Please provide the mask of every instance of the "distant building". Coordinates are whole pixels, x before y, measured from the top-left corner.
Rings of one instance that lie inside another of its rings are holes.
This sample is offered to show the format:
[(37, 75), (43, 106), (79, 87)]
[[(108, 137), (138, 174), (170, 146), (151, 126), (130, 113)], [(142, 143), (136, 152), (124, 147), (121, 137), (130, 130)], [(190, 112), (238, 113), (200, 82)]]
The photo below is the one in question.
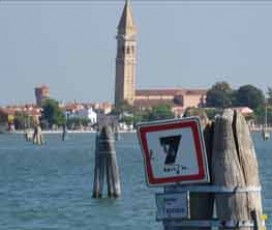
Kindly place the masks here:
[(5, 131), (10, 131), (14, 129), (14, 121), (15, 113), (16, 111), (12, 109), (6, 108), (0, 108), (0, 133), (1, 133)]
[(97, 113), (92, 110), (94, 109), (90, 108), (81, 108), (83, 109), (75, 110), (76, 111), (66, 110), (65, 113), (66, 119), (76, 118), (85, 119), (89, 119), (90, 123), (93, 124), (97, 122)]
[(113, 105), (111, 103), (107, 102), (102, 102), (104, 103), (97, 103), (91, 104), (92, 107), (97, 113), (108, 114), (112, 111)]
[(48, 99), (50, 94), (49, 93), (49, 88), (47, 86), (43, 85), (44, 86), (36, 87), (35, 90), (36, 103), (38, 106), (42, 106), (42, 103), (47, 99)]
[[(35, 105), (29, 104), (25, 104), (27, 105), (18, 105), (3, 107), (1, 108), (0, 106), (0, 126), (6, 125), (9, 127), (9, 130), (12, 130), (14, 126), (14, 123), (16, 114), (20, 114), (24, 115), (29, 118), (29, 122), (30, 120), (35, 123), (39, 123), (39, 120), (41, 116), (41, 108), (40, 108)], [(27, 123), (28, 122), (28, 118), (25, 122)], [(28, 125), (30, 124), (25, 124)]]
[(135, 106), (136, 106), (142, 109), (149, 109), (156, 105), (163, 104), (167, 104), (172, 107), (172, 111), (177, 117), (183, 115), (185, 109), (189, 107), (194, 107), (198, 108), (204, 106), (206, 102), (206, 96), (207, 90), (203, 89), (154, 89), (150, 90), (136, 90), (136, 98), (134, 102)]
[(85, 119), (89, 119), (90, 123), (93, 124), (97, 122), (97, 114), (90, 105), (89, 105), (78, 103), (74, 102), (76, 103), (67, 104), (62, 107), (62, 109), (67, 120), (68, 119), (76, 118)]
[(173, 111), (177, 116), (182, 114), (187, 107), (201, 107), (205, 104), (207, 89), (185, 89), (181, 88), (175, 89), (172, 88), (168, 89), (138, 89), (137, 91), (135, 87), (136, 83), (136, 51), (137, 43), (136, 39), (137, 33), (136, 25), (133, 18), (132, 11), (129, 0), (126, 0), (121, 17), (118, 25), (117, 42), (116, 70), (115, 77), (115, 106), (118, 106), (120, 103), (125, 102), (143, 109), (151, 108), (153, 106), (166, 103), (171, 105)]

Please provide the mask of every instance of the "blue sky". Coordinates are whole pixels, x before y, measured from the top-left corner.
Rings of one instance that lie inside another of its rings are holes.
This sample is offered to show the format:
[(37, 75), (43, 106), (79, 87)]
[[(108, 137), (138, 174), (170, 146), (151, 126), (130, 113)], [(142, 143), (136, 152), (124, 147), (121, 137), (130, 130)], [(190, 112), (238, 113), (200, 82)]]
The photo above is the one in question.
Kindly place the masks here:
[[(272, 2), (266, 1), (262, 2), (252, 1), (247, 2), (225, 1), (198, 2), (170, 1), (132, 1), (133, 13), (138, 29), (137, 79), (136, 80), (137, 88), (209, 88), (217, 81), (227, 81), (234, 88), (247, 84), (252, 84), (266, 92), (268, 86), (272, 86), (272, 30), (271, 26), (272, 18)], [(124, 5), (123, 1), (99, 1), (65, 2), (9, 1), (0, 1), (0, 105), (30, 103), (34, 102), (34, 87), (44, 84), (50, 87), (51, 96), (60, 101), (69, 102), (74, 100), (84, 102), (99, 102), (108, 101), (113, 102), (117, 25)]]

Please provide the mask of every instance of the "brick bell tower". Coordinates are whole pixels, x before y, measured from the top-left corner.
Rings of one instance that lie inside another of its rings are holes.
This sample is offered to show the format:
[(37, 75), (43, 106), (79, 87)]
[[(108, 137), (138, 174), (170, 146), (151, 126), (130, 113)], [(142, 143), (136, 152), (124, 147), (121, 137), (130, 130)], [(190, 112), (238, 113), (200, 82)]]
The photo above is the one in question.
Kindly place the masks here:
[(119, 106), (122, 102), (126, 102), (129, 104), (133, 105), (135, 97), (136, 67), (136, 47), (137, 43), (136, 41), (137, 29), (134, 21), (130, 4), (129, 0), (126, 0), (120, 20), (118, 26), (118, 32), (116, 37), (117, 41), (117, 54), (116, 59), (115, 82), (115, 106)]

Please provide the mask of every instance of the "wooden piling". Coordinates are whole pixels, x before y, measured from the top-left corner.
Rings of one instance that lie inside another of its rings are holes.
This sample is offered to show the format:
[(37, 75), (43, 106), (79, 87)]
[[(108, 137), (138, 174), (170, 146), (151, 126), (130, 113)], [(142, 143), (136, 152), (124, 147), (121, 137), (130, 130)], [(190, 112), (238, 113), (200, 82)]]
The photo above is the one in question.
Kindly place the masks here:
[(108, 192), (108, 197), (116, 197), (120, 196), (121, 192), (120, 179), (118, 166), (117, 162), (114, 142), (114, 138), (112, 130), (109, 126), (103, 126), (100, 133), (96, 135), (96, 139), (95, 162), (94, 174), (93, 195), (94, 198), (98, 198), (102, 197), (104, 180), (106, 175), (106, 180)]
[(41, 128), (39, 125), (36, 125), (34, 129), (33, 138), (33, 144), (37, 144), (39, 145), (44, 144), (44, 140)]
[[(222, 115), (216, 117), (214, 128), (212, 164), (212, 174), (214, 185), (230, 188), (243, 188), (249, 192), (235, 192), (232, 194), (216, 194), (215, 198), (216, 202), (216, 207), (217, 217), (222, 221), (252, 221), (256, 222), (252, 217), (252, 213), (256, 213), (257, 222), (259, 221), (262, 214), (261, 196), (260, 192), (252, 191), (255, 189), (260, 187), (258, 164), (254, 148), (249, 129), (243, 116), (239, 113), (230, 109), (225, 109)], [(243, 230), (247, 230), (252, 229), (252, 227), (243, 227)], [(238, 227), (234, 229), (242, 229)]]
[[(243, 115), (235, 110), (229, 109), (224, 109), (221, 115), (217, 115), (214, 122), (205, 122), (205, 116), (200, 116), (202, 121), (202, 125), (206, 125), (203, 131), (211, 180), (211, 184), (191, 184), (189, 203), (189, 217), (184, 219), (167, 219), (163, 221), (164, 230), (199, 229), (215, 229), (211, 226), (215, 223), (218, 229), (229, 229), (258, 230), (263, 229), (262, 213), (261, 192), (259, 174), (258, 163), (254, 147), (249, 128)], [(186, 190), (186, 186), (180, 185), (174, 185), (172, 186), (165, 186), (165, 193), (168, 194)], [(197, 115), (194, 110), (194, 114), (187, 110), (186, 116)]]
[[(208, 193), (190, 192), (189, 197), (189, 216), (190, 220), (207, 220), (212, 219), (213, 211), (213, 207), (214, 197), (212, 193)], [(208, 163), (211, 161), (211, 156), (212, 148), (211, 150), (212, 142), (212, 124), (209, 120), (204, 110), (200, 110), (195, 108), (186, 110), (184, 117), (198, 116), (200, 119), (206, 145), (206, 148)], [(200, 229), (199, 227), (185, 226), (187, 227), (175, 226), (172, 221), (177, 222), (178, 220), (164, 220), (163, 224), (164, 226), (164, 230), (175, 230), (188, 229), (193, 230)], [(165, 186), (164, 190), (166, 194), (177, 193), (185, 187), (182, 185), (177, 185), (175, 186)], [(204, 185), (206, 186), (210, 184), (210, 183), (200, 184), (190, 184), (193, 186), (195, 185), (200, 186)], [(202, 227), (201, 230), (210, 230), (210, 227)]]
[[(203, 193), (194, 192), (190, 193), (190, 204), (189, 202), (190, 210), (190, 219), (193, 220), (207, 220), (212, 219), (213, 212), (213, 208), (214, 196), (212, 193)], [(188, 109), (185, 114), (185, 117), (195, 116), (199, 116), (201, 124), (206, 145), (206, 149), (208, 164), (210, 166), (212, 149), (212, 140), (213, 128), (212, 124), (209, 120), (204, 110), (200, 109), (196, 109), (194, 108), (192, 109)], [(204, 183), (200, 184), (197, 184), (198, 186), (205, 185), (205, 186), (211, 184), (211, 183), (202, 184)], [(202, 228), (200, 229), (207, 230), (212, 229), (209, 227), (206, 228)], [(197, 226), (197, 228), (191, 227), (190, 229), (199, 229)], [(211, 171), (210, 167), (209, 168), (209, 171)], [(189, 229), (187, 226), (186, 229)]]
[(67, 134), (67, 127), (65, 123), (62, 127), (62, 141), (65, 141)]
[(31, 140), (32, 142), (33, 134), (33, 133), (31, 129), (29, 128), (27, 129), (26, 129), (24, 134), (25, 140), (30, 142)]

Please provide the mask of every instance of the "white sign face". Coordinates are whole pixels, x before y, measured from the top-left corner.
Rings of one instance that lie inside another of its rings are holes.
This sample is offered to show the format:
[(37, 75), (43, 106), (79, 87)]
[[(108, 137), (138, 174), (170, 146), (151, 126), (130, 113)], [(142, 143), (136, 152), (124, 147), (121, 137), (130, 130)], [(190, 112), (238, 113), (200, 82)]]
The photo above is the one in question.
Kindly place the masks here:
[(151, 162), (153, 170), (153, 174), (155, 178), (171, 177), (181, 175), (186, 176), (198, 173), (198, 168), (196, 156), (195, 154), (192, 154), (195, 150), (192, 131), (190, 128), (185, 128), (181, 130), (177, 129), (167, 130), (163, 131), (147, 133), (147, 137), (149, 144), (150, 153), (152, 154), (151, 158)]
[(188, 210), (189, 197), (188, 192), (183, 192), (183, 193), (163, 194), (156, 194), (156, 198), (157, 212), (156, 219), (158, 220), (171, 219), (180, 219), (189, 218), (189, 208)]
[(205, 147), (199, 119), (195, 117), (190, 118), (179, 119), (157, 122), (140, 124), (138, 127), (138, 136), (144, 155), (146, 172), (148, 185), (181, 183), (204, 182), (208, 182), (209, 180)]

